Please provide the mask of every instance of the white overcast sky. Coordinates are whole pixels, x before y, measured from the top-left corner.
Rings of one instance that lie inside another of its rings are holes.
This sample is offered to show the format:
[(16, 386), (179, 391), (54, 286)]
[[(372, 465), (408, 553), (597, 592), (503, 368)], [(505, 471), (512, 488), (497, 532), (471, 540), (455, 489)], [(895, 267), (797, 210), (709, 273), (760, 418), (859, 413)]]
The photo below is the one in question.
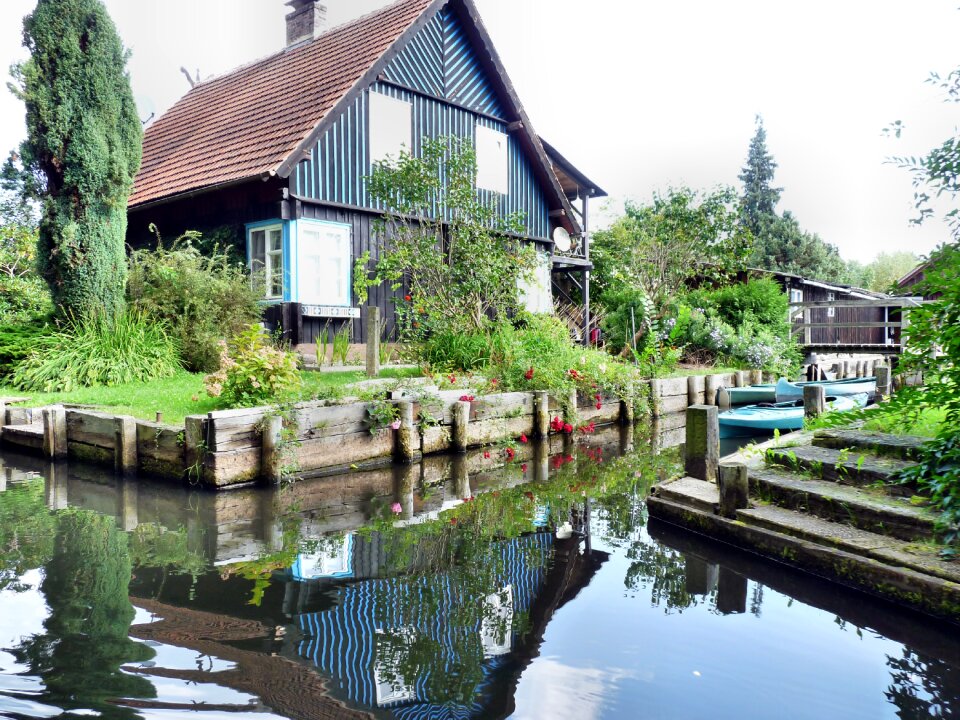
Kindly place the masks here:
[[(867, 261), (882, 251), (909, 250), (924, 254), (948, 236), (939, 222), (920, 229), (910, 227), (912, 191), (908, 174), (884, 162), (889, 155), (920, 154), (955, 132), (960, 105), (944, 103), (940, 94), (924, 82), (932, 69), (945, 74), (960, 64), (960, 13), (954, 0), (474, 0), (536, 129), (614, 198), (604, 217), (613, 216), (626, 197), (644, 201), (656, 190), (683, 183), (699, 189), (737, 183), (758, 112), (764, 117), (769, 149), (779, 165), (775, 182), (785, 188), (779, 210), (791, 209), (804, 227), (839, 247), (844, 258)], [(143, 113), (162, 112), (189, 88), (179, 66), (183, 65), (206, 78), (282, 48), (284, 0), (105, 0), (125, 44), (134, 52), (129, 66), (134, 91)], [(35, 0), (0, 0), (0, 67), (23, 58), (20, 18), (31, 10)], [(0, 154), (16, 146), (24, 134), (22, 106), (8, 93), (0, 90)], [(333, 25), (389, 3), (383, 0), (326, 0)], [(907, 126), (905, 137), (898, 141), (882, 137), (882, 129), (898, 118)]]

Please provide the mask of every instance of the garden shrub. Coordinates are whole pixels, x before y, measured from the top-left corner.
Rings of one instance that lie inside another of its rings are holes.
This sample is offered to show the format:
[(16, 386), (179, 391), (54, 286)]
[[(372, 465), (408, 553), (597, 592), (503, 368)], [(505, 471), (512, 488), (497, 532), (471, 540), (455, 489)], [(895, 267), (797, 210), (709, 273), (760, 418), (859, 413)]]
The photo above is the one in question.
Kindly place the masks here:
[(127, 291), (129, 300), (133, 306), (168, 324), (171, 334), (178, 340), (185, 366), (191, 371), (210, 372), (217, 369), (220, 355), (220, 341), (235, 336), (251, 323), (260, 319), (259, 295), (244, 265), (231, 261), (231, 255), (214, 247), (205, 256), (192, 244), (200, 237), (195, 233), (187, 233), (176, 240), (167, 249), (158, 235), (156, 250), (144, 249), (134, 251), (131, 256)]
[(166, 324), (135, 310), (127, 310), (115, 314), (112, 318), (100, 313), (78, 318), (69, 318), (61, 329), (34, 338), (32, 351), (17, 365), (11, 383), (25, 391), (55, 392), (100, 385), (110, 386), (135, 382), (143, 382), (174, 375), (181, 367), (178, 343), (168, 334)]
[(502, 322), (497, 325), (491, 337), (492, 352), (488, 374), (497, 379), (500, 389), (515, 391), (547, 388), (553, 391), (568, 391), (576, 388), (587, 392), (606, 391), (625, 399), (637, 397), (640, 374), (636, 367), (610, 357), (606, 352), (572, 344), (567, 326), (556, 317), (545, 315), (525, 315), (518, 324)]
[(718, 317), (732, 326), (739, 327), (751, 320), (776, 331), (789, 330), (788, 316), (789, 306), (789, 297), (774, 280), (764, 277), (713, 289), (702, 289), (691, 291), (684, 300), (692, 307), (715, 310)]
[(490, 364), (491, 346), (490, 336), (484, 333), (473, 333), (442, 331), (431, 335), (423, 344), (420, 355), (422, 362), (433, 371), (473, 371), (480, 370)]
[(13, 374), (18, 364), (26, 358), (34, 349), (37, 341), (53, 332), (53, 327), (38, 319), (33, 322), (25, 324), (0, 325), (0, 378), (5, 379)]
[(212, 397), (219, 398), (220, 407), (246, 407), (287, 401), (296, 395), (302, 386), (297, 354), (273, 346), (258, 324), (251, 324), (228, 343), (220, 342), (220, 369), (204, 379), (207, 393)]

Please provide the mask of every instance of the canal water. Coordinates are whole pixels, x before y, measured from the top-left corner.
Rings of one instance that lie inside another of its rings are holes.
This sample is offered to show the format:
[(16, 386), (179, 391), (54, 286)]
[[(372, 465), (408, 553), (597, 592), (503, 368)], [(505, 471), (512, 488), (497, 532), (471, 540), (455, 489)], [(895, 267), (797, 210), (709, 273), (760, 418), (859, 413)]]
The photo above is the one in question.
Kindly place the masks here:
[(649, 519), (643, 501), (650, 486), (675, 470), (675, 456), (628, 430), (611, 429), (558, 448), (519, 446), (516, 459), (499, 468), (507, 448), (494, 448), (463, 457), (300, 482), (277, 490), (249, 489), (217, 494), (145, 483), (123, 483), (96, 470), (0, 455), (0, 716), (12, 718), (552, 718), (946, 718), (960, 716), (960, 632), (942, 624)]

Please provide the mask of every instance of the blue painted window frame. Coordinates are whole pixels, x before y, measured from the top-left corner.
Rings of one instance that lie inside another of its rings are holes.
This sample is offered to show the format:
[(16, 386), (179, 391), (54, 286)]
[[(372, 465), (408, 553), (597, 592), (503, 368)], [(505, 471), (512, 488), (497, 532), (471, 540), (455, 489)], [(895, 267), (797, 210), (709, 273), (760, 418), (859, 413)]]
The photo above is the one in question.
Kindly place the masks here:
[(281, 297), (265, 297), (260, 300), (261, 304), (269, 305), (284, 302), (291, 302), (292, 295), (291, 280), (292, 273), (290, 233), (290, 221), (278, 219), (272, 219), (245, 224), (246, 253), (248, 271), (252, 273), (252, 252), (251, 231), (273, 227), (280, 227), (282, 236), (283, 290)]
[(290, 268), (294, 268), (296, 263), (296, 271), (291, 273), (290, 295), (297, 302), (303, 302), (300, 291), (301, 284), (300, 269), (297, 262), (299, 255), (299, 238), (301, 226), (321, 226), (345, 228), (349, 231), (349, 242), (348, 253), (343, 269), (344, 275), (344, 286), (346, 290), (346, 301), (341, 303), (330, 303), (326, 305), (337, 307), (353, 307), (352, 278), (353, 265), (355, 261), (353, 249), (353, 224), (326, 220), (302, 218), (295, 221), (290, 221), (289, 242), (285, 242), (285, 248), (289, 249), (289, 255), (291, 259)]

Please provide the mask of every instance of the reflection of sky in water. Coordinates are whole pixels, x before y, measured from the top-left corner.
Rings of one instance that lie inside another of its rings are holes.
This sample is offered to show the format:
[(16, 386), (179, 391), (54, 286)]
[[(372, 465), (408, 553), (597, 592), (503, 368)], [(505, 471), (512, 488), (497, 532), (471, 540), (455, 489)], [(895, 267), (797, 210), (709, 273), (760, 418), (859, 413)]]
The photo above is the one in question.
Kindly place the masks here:
[[(627, 592), (623, 582), (631, 562), (620, 552), (614, 554), (575, 601), (561, 608), (550, 621), (540, 656), (524, 671), (517, 693), (515, 718), (743, 718), (875, 719), (896, 717), (896, 708), (887, 703), (883, 693), (891, 681), (885, 655), (900, 656), (900, 644), (865, 631), (859, 637), (855, 626), (841, 627), (833, 615), (765, 588), (760, 618), (750, 613), (720, 616), (712, 603), (702, 598), (698, 605), (667, 612), (663, 606), (652, 606), (649, 585)], [(641, 541), (653, 543), (643, 529)], [(597, 541), (595, 548), (610, 550)]]

